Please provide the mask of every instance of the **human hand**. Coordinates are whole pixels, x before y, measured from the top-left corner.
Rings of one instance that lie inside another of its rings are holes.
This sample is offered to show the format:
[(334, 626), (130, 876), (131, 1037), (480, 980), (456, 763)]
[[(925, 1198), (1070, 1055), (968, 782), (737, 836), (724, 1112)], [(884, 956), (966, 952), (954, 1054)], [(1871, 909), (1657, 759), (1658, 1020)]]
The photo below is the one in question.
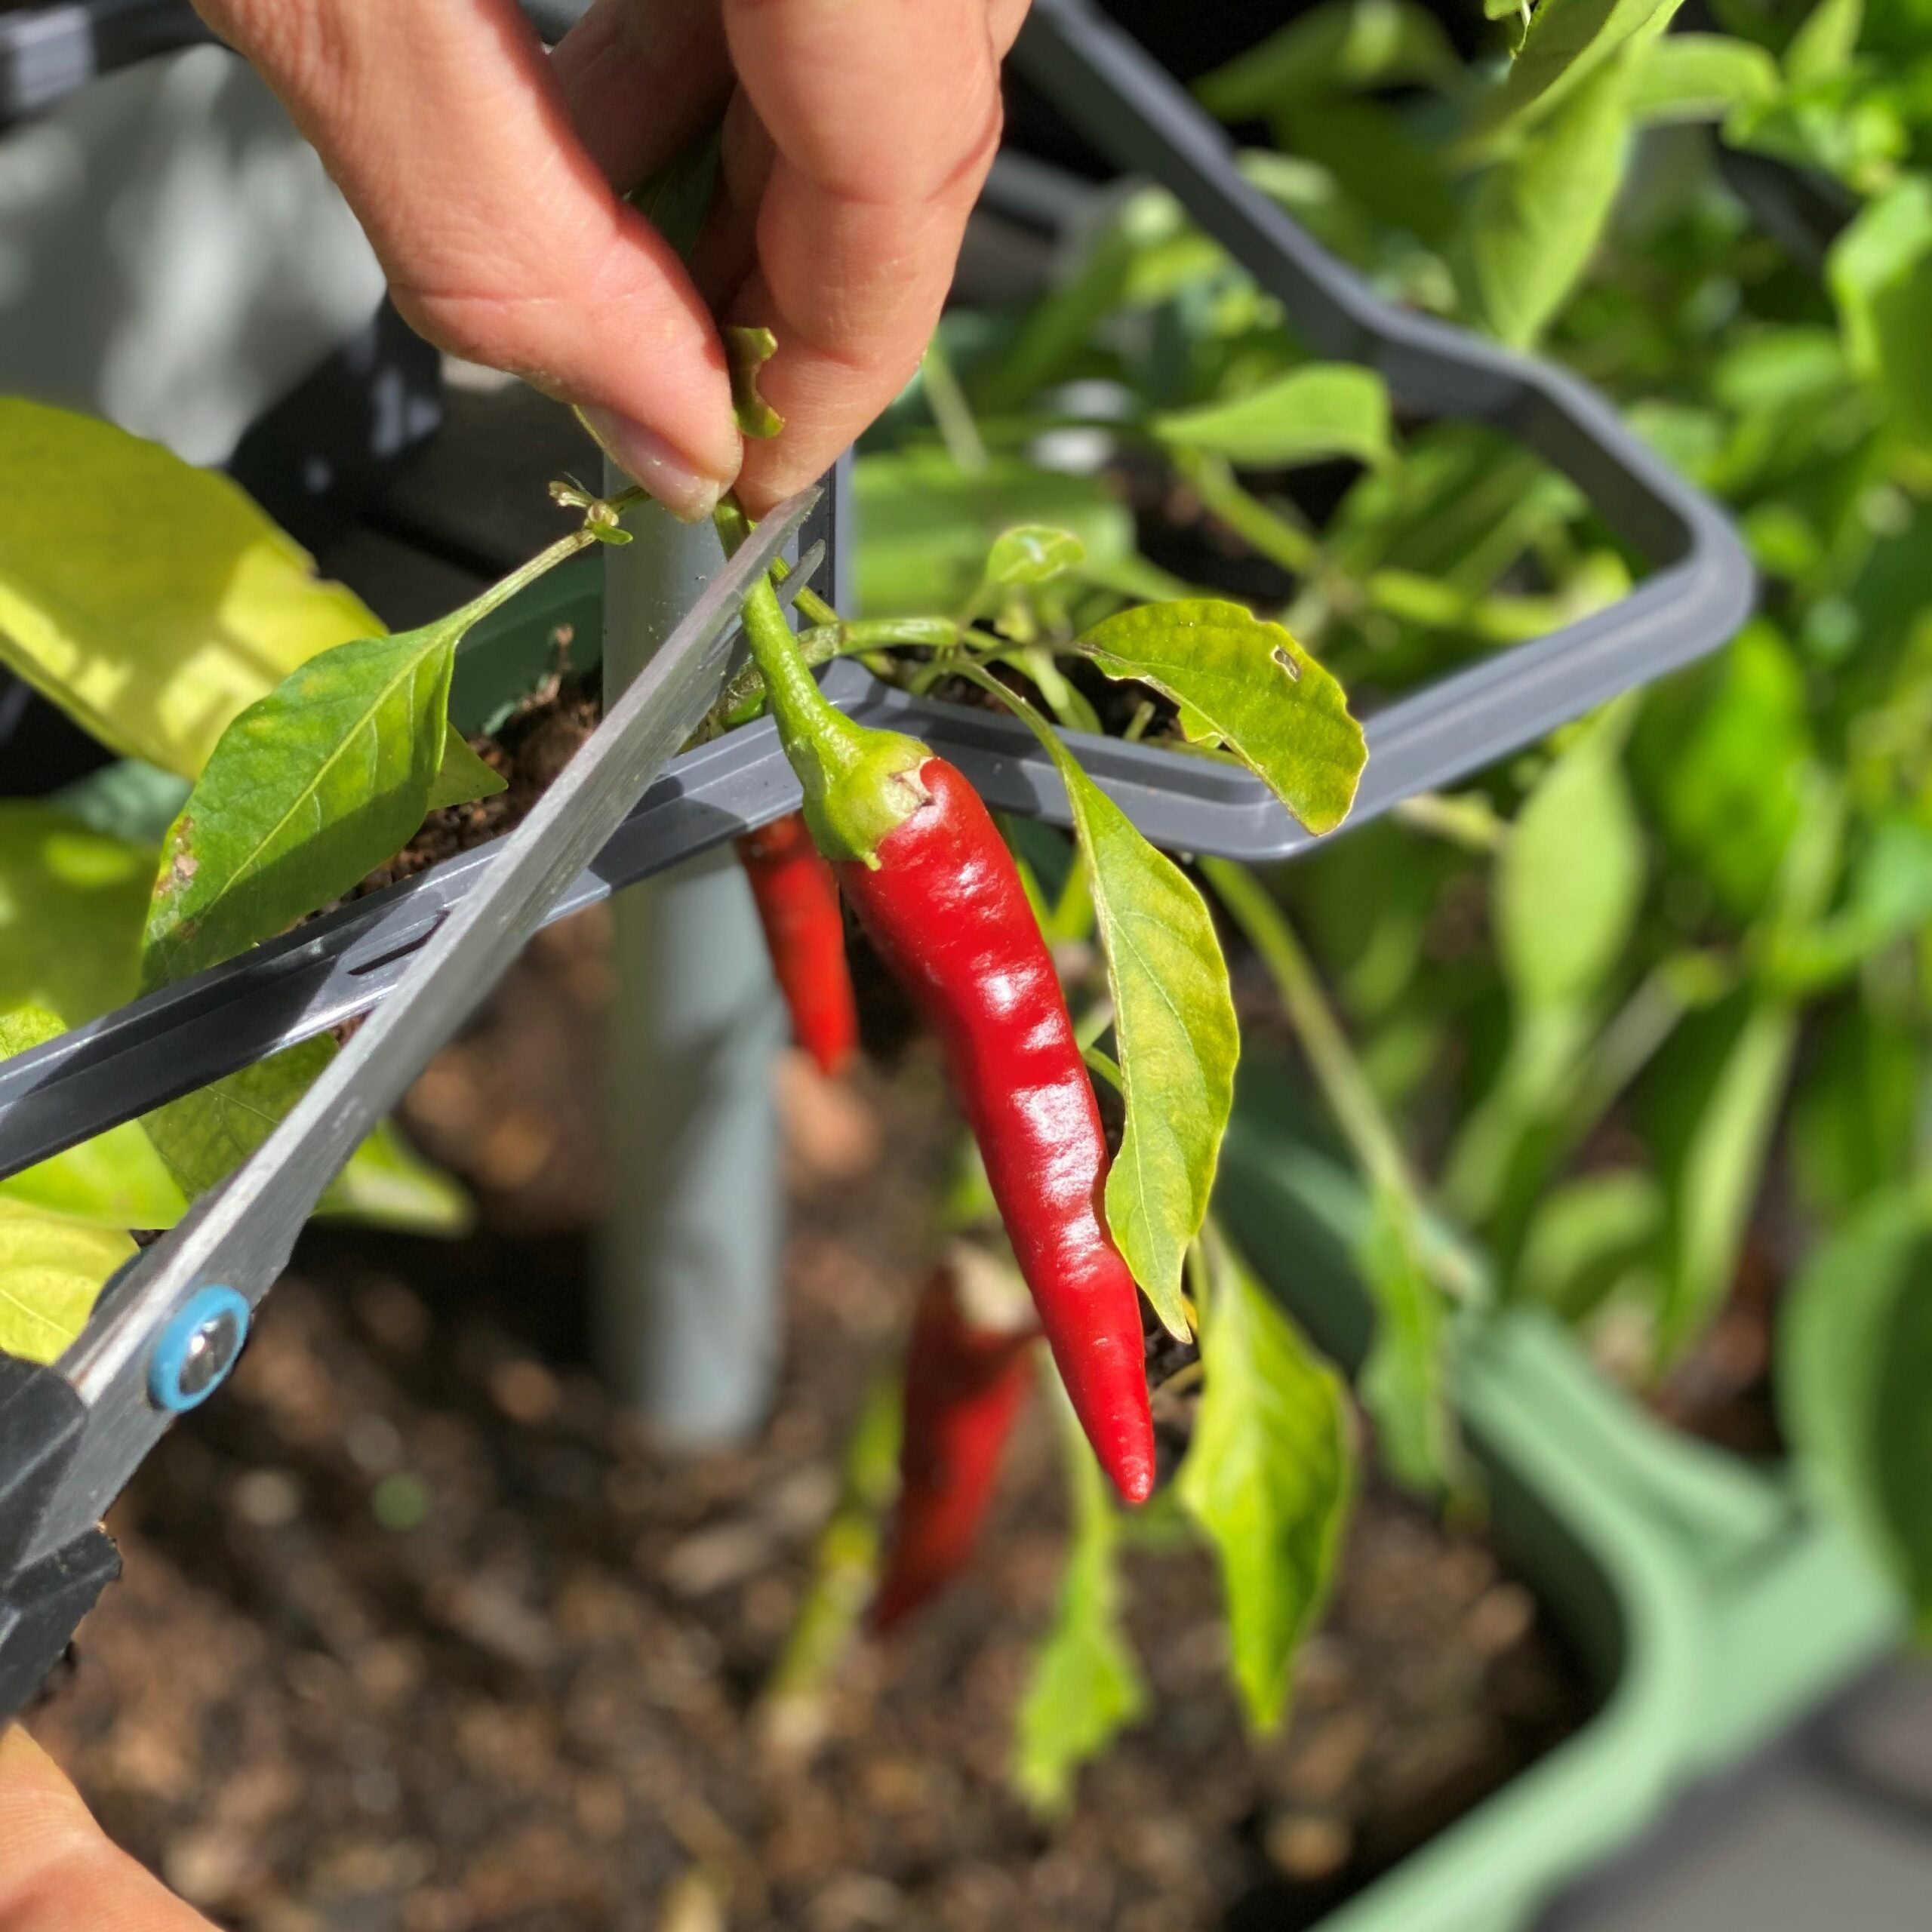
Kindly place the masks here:
[[(404, 316), (444, 349), (515, 373), (580, 408), (610, 454), (676, 513), (700, 518), (733, 482), (755, 513), (813, 478), (882, 410), (915, 370), (947, 291), (965, 221), (996, 147), (1001, 122), (998, 66), (1022, 21), (1027, 0), (598, 0), (549, 57), (511, 0), (196, 0), (208, 23), (257, 66), (313, 143), (371, 237)], [(721, 185), (690, 272), (621, 195), (688, 148), (723, 117)], [(713, 318), (772, 329), (780, 345), (760, 386), (786, 426), (774, 441), (743, 445)]]
[(108, 1840), (69, 1782), (23, 1730), (14, 1727), (0, 1734), (0, 1932), (213, 1932), (208, 1921), (167, 1891), (155, 1878)]

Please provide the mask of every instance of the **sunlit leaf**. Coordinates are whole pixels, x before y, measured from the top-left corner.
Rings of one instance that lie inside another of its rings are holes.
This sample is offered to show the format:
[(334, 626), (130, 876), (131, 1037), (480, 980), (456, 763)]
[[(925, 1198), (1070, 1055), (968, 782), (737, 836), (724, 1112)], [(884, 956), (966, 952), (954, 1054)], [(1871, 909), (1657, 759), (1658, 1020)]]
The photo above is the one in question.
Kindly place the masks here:
[(1863, 209), (1832, 246), (1828, 260), (1828, 278), (1838, 306), (1850, 358), (1858, 372), (1881, 383), (1899, 424), (1921, 440), (1932, 439), (1932, 177), (1914, 174)]
[(1180, 707), (1180, 726), (1192, 740), (1218, 740), (1263, 778), (1304, 826), (1318, 834), (1334, 829), (1349, 811), (1367, 754), (1363, 735), (1339, 683), (1280, 626), (1265, 621), (1241, 605), (1208, 598), (1137, 607), (1109, 618), (1087, 633), (1079, 646), (1109, 678), (1137, 679), (1163, 693)]
[(1767, 49), (1725, 35), (1685, 32), (1663, 35), (1635, 51), (1629, 105), (1632, 118), (1647, 125), (1718, 121), (1743, 104), (1770, 99), (1780, 86), (1777, 63)]
[(507, 789), (507, 780), (475, 752), (453, 724), (448, 727), (441, 761), (431, 788), (426, 808), (433, 810), (460, 804), (502, 792)]
[(1532, 1004), (1556, 1005), (1586, 1000), (1598, 990), (1621, 955), (1642, 898), (1645, 873), (1644, 841), (1622, 773), (1617, 715), (1611, 713), (1574, 741), (1548, 768), (1524, 803), (1497, 865), (1494, 911), (1497, 940), (1506, 974), (1518, 998)]
[(466, 1232), (474, 1221), (474, 1206), (463, 1189), (448, 1174), (425, 1161), (413, 1149), (393, 1123), (385, 1121), (365, 1140), (317, 1205), (318, 1214), (340, 1216), (397, 1231), (448, 1237)]
[(1086, 549), (1079, 537), (1069, 531), (1046, 525), (1021, 525), (1003, 532), (994, 542), (988, 557), (986, 574), (989, 583), (998, 586), (1030, 586), (1046, 582), (1084, 561)]
[[(1597, 246), (1621, 183), (1630, 124), (1629, 75), (1623, 63), (1613, 63), (1595, 74), (1534, 129), (1509, 156), (1486, 170), (1473, 195), (1458, 260), (1471, 311), (1491, 335), (1512, 347), (1535, 344), (1579, 282)], [(1546, 0), (1536, 23), (1564, 11), (1564, 0)]]
[(168, 834), (150, 906), (141, 960), (144, 985), (158, 986), (234, 955), (344, 892), (405, 844), (421, 824), (445, 758), (448, 691), (456, 645), (466, 627), (466, 612), (418, 630), (340, 645), (310, 661), (236, 719), (223, 735)]
[[(185, 1210), (186, 1201), (138, 1123), (125, 1123), (0, 1181), (0, 1196), (96, 1226), (117, 1230), (171, 1226)], [(58, 1017), (44, 1008), (29, 1005), (0, 1015), (0, 1060), (43, 1044), (66, 1030)]]
[(1391, 455), (1389, 403), (1386, 384), (1375, 371), (1349, 364), (1317, 364), (1298, 368), (1245, 394), (1155, 417), (1152, 426), (1158, 436), (1170, 444), (1213, 451), (1242, 464), (1285, 467), (1337, 457), (1348, 457), (1374, 466)]
[(1191, 1444), (1176, 1482), (1183, 1502), (1212, 1543), (1219, 1564), (1230, 1632), (1232, 1670), (1251, 1726), (1273, 1730), (1285, 1715), (1295, 1652), (1326, 1601), (1352, 1491), (1346, 1405), (1339, 1377), (1315, 1355), (1299, 1330), (1234, 1255), (1218, 1251), (1200, 1340), (1205, 1382)]
[(141, 918), (155, 864), (152, 850), (92, 830), (54, 805), (0, 799), (0, 1011), (33, 1006), (46, 1009), (70, 1027), (97, 1017), (134, 996)]
[(0, 1196), (0, 1352), (41, 1364), (54, 1361), (82, 1331), (101, 1289), (112, 1275), (137, 1251), (127, 1234), (94, 1227)]
[(1066, 786), (1106, 960), (1126, 1112), (1124, 1131), (1106, 1183), (1108, 1223), (1134, 1275), (1168, 1331), (1183, 1340), (1190, 1334), (1180, 1287), (1186, 1249), (1201, 1228), (1232, 1102), (1233, 1075), (1241, 1041), (1226, 968), (1211, 915), (1199, 891), (1174, 863), (1150, 845), (1122, 811), (1084, 773), (1052, 733), (1034, 720)]
[(1786, 47), (1783, 59), (1784, 73), (1794, 85), (1804, 86), (1833, 78), (1849, 69), (1860, 37), (1865, 14), (1864, 0), (1817, 0)]
[(1454, 82), (1460, 70), (1456, 54), (1437, 17), (1411, 0), (1327, 0), (1195, 83), (1195, 93), (1210, 112), (1230, 122), (1268, 118), (1291, 101), (1338, 90)]
[(1015, 1717), (1014, 1783), (1034, 1810), (1049, 1818), (1065, 1812), (1077, 1771), (1144, 1710), (1147, 1695), (1121, 1623), (1121, 1589), (1116, 1568), (1118, 1524), (1104, 1476), (1062, 1401), (1071, 1439), (1066, 1452), (1073, 1511), (1072, 1534), (1054, 1621), (1034, 1660), (1032, 1670)]
[[(291, 1047), (152, 1112), (140, 1122), (183, 1192), (192, 1198), (218, 1184), (254, 1153), (334, 1057), (338, 1048), (331, 1036), (321, 1035)], [(443, 1236), (462, 1233), (471, 1223), (471, 1204), (454, 1181), (417, 1156), (392, 1124), (384, 1122), (363, 1143), (318, 1203), (318, 1211), (403, 1231)]]
[(1567, 104), (1635, 36), (1646, 30), (1656, 34), (1676, 11), (1680, 0), (1539, 0), (1491, 116), (1494, 123), (1521, 117), (1533, 107), (1539, 112), (1553, 111), (1559, 100)]
[(861, 456), (854, 468), (857, 510), (867, 535), (857, 549), (860, 605), (866, 616), (889, 616), (954, 608), (971, 597), (980, 583), (989, 550), (1005, 531), (1018, 525), (1044, 525), (1065, 531), (1081, 543), (1090, 569), (1124, 565), (1135, 556), (1136, 531), (1131, 509), (1111, 495), (1100, 479), (1041, 470), (1010, 458), (995, 457), (984, 472), (963, 472), (940, 451), (924, 449)]
[(380, 629), (380, 623), (349, 591), (315, 579), (310, 559), (226, 476), (186, 464), (161, 447), (91, 419), (15, 398), (0, 398), (0, 658), (114, 749), (189, 778), (199, 771), (229, 721), (315, 653)]
[(1876, 1197), (1848, 1229), (1813, 1255), (1785, 1306), (1777, 1352), (1780, 1414), (1805, 1465), (1869, 1540), (1906, 1589), (1922, 1635), (1932, 1635), (1932, 1196), (1919, 1184)]

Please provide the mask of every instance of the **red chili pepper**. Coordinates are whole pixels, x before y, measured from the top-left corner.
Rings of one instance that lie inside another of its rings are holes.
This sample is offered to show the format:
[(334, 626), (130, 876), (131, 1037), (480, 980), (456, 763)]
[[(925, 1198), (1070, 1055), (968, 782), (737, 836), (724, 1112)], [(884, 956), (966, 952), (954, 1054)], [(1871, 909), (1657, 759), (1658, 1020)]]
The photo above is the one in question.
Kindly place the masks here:
[(801, 814), (795, 812), (736, 841), (736, 849), (750, 884), (777, 981), (788, 1008), (794, 1038), (826, 1075), (836, 1075), (849, 1063), (858, 1046), (857, 1011), (844, 949), (843, 921), (835, 875), (814, 845)]
[(989, 1183), (1069, 1398), (1103, 1468), (1128, 1503), (1144, 1501), (1155, 1481), (1155, 1453), (1137, 1286), (1107, 1228), (1103, 1202), (1109, 1159), (1099, 1109), (1051, 961), (1011, 857), (985, 807), (960, 773), (915, 739), (861, 727), (829, 705), (802, 660), (768, 582), (746, 597), (745, 624), (786, 752), (802, 783), (806, 821), (870, 938), (942, 1040), (955, 1091), (979, 1145)]
[(968, 1566), (993, 1496), (1002, 1451), (1031, 1381), (1030, 1350), (1037, 1329), (979, 1326), (963, 1306), (958, 1280), (952, 1266), (942, 1263), (930, 1276), (916, 1312), (903, 1376), (900, 1489), (888, 1562), (871, 1613), (873, 1627), (882, 1634), (894, 1628), (953, 1580)]
[(943, 1043), (953, 1086), (981, 1151), (990, 1186), (1074, 1408), (1106, 1472), (1129, 1502), (1143, 1501), (1152, 1488), (1155, 1458), (1137, 1289), (1105, 1223), (1103, 1197), (1109, 1159), (1098, 1105), (1074, 1035), (1054, 965), (1008, 850), (982, 801), (955, 767), (929, 755), (916, 774), (928, 799), (877, 846), (875, 868), (855, 860), (838, 863), (839, 881), (869, 937)]

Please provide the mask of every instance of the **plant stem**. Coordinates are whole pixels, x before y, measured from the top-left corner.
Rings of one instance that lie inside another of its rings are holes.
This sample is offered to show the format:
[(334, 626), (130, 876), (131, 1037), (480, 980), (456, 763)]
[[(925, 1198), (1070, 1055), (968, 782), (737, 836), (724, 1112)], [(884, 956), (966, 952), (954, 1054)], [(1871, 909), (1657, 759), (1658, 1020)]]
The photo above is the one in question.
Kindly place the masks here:
[(614, 524), (617, 512), (642, 499), (648, 494), (640, 487), (634, 486), (612, 497), (588, 504), (585, 524), (555, 542), (488, 587), (457, 613), (466, 632), (552, 569), (595, 543), (606, 540), (593, 518)]
[(937, 331), (930, 341), (921, 363), (921, 375), (927, 403), (949, 455), (961, 470), (972, 475), (985, 471), (989, 461), (987, 448)]
[(1313, 577), (1320, 571), (1324, 560), (1317, 540), (1252, 494), (1237, 481), (1232, 466), (1224, 459), (1195, 450), (1175, 452), (1176, 469), (1192, 485), (1206, 508), (1266, 558), (1301, 577)]
[(1392, 1189), (1419, 1209), (1422, 1192), (1403, 1149), (1325, 997), (1315, 972), (1287, 918), (1258, 878), (1247, 869), (1223, 860), (1204, 857), (1201, 867), (1270, 972), (1327, 1104), (1361, 1167), (1376, 1184)]

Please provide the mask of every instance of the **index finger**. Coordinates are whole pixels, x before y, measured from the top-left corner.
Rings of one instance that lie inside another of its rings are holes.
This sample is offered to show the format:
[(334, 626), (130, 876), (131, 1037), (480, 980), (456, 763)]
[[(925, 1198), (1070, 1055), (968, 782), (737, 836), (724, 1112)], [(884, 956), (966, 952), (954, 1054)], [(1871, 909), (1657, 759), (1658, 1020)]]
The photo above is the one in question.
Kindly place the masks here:
[(739, 490), (755, 512), (814, 478), (884, 409), (915, 369), (949, 288), (965, 223), (997, 147), (1002, 119), (998, 65), (1024, 8), (987, 0), (724, 0), (724, 26), (739, 80), (774, 149), (756, 215), (756, 266), (728, 303), (728, 320), (771, 328), (780, 345), (761, 384), (786, 427), (774, 442), (748, 445)]

